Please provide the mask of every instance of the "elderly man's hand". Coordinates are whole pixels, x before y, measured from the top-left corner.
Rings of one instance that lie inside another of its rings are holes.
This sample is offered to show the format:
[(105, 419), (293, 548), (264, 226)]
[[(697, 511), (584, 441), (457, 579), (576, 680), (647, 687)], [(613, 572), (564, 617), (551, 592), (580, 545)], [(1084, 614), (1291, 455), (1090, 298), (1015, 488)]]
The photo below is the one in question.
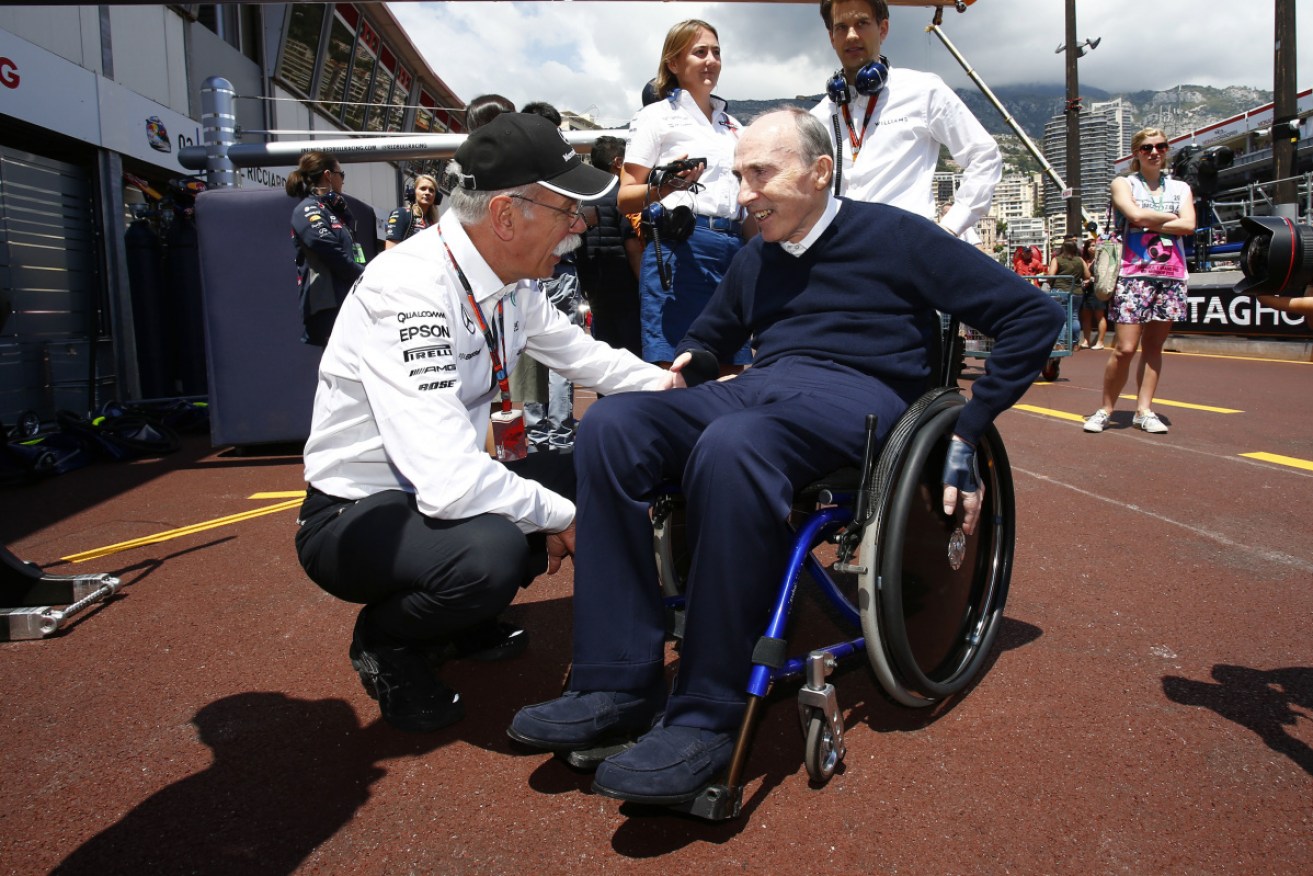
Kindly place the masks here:
[(575, 551), (575, 525), (573, 521), (566, 529), (560, 532), (546, 534), (546, 545), (548, 556), (548, 574), (555, 574), (561, 567), (563, 559), (567, 556), (572, 556)]
[(950, 443), (943, 470), (942, 481), (944, 485), (943, 506), (945, 514), (952, 516), (956, 510), (958, 499), (962, 501), (963, 515), (962, 530), (968, 535), (973, 534), (983, 505), (984, 488), (979, 475), (976, 458), (976, 448), (954, 435)]

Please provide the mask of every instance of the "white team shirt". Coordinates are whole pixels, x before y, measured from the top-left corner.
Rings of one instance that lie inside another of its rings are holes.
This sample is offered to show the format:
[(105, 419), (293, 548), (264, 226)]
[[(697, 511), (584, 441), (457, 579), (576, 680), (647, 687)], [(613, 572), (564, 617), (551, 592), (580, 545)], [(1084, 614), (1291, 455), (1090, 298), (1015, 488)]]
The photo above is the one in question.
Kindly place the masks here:
[(653, 168), (685, 155), (694, 158), (707, 158), (706, 167), (698, 182), (705, 188), (695, 195), (686, 191), (674, 191), (661, 200), (667, 209), (686, 204), (699, 215), (737, 219), (741, 213), (738, 203), (739, 182), (732, 174), (734, 151), (738, 140), (740, 124), (726, 111), (727, 103), (714, 95), (711, 99), (714, 111), (709, 121), (687, 91), (679, 89), (673, 99), (662, 99), (640, 110), (631, 121), (629, 139), (624, 158), (624, 163)]
[(489, 404), (499, 397), (485, 338), (470, 310), (467, 295), (443, 246), (443, 238), (467, 278), (489, 328), (497, 324), (497, 301), (503, 301), (507, 368), (512, 371), (524, 352), (579, 383), (608, 394), (654, 388), (666, 372), (628, 353), (591, 339), (548, 302), (536, 280), (504, 285), (483, 259), (453, 214), (448, 213), (435, 225), (411, 237), (372, 261), (342, 306), (321, 360), (310, 437), (304, 449), (305, 479), (317, 489), (343, 499), (357, 500), (381, 491), (398, 489), (415, 493), (420, 512), (438, 519), (462, 519), (489, 512), (505, 516), (525, 532), (563, 530), (574, 520), (573, 502), (515, 474), (486, 453)]
[(843, 153), (841, 195), (860, 201), (886, 203), (936, 221), (932, 183), (941, 145), (947, 146), (955, 161), (963, 167), (963, 182), (955, 193), (953, 206), (938, 222), (959, 237), (985, 215), (1002, 172), (1002, 157), (996, 142), (955, 93), (936, 74), (892, 67), (884, 90), (874, 98), (878, 102), (865, 132), (860, 129), (870, 98), (851, 91), (850, 114), (862, 142), (856, 162), (852, 158), (852, 142), (842, 113), (826, 95), (810, 112), (824, 123), (833, 142), (835, 135), (833, 117), (837, 114)]

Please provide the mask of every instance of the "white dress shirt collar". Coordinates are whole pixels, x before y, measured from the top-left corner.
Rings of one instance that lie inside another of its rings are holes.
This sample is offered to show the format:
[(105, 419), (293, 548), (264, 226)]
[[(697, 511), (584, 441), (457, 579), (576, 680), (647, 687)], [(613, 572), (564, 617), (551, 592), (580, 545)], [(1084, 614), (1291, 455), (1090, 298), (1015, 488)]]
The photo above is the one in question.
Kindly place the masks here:
[(840, 201), (830, 193), (824, 211), (813, 227), (801, 242), (795, 243), (784, 241), (779, 245), (792, 256), (799, 257), (808, 250), (834, 220), (841, 205)]

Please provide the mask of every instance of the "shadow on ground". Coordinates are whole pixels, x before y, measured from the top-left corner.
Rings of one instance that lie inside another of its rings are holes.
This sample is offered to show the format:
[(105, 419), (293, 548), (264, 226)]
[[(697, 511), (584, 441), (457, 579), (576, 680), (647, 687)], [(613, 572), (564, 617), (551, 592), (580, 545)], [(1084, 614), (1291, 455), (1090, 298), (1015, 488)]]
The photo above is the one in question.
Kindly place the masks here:
[(1169, 699), (1183, 705), (1206, 707), (1224, 718), (1248, 728), (1258, 735), (1270, 749), (1289, 758), (1307, 773), (1313, 776), (1313, 748), (1288, 732), (1301, 720), (1308, 721), (1313, 709), (1313, 668), (1291, 667), (1266, 670), (1223, 664), (1213, 666), (1212, 676), (1216, 683), (1171, 676), (1163, 678), (1163, 690)]

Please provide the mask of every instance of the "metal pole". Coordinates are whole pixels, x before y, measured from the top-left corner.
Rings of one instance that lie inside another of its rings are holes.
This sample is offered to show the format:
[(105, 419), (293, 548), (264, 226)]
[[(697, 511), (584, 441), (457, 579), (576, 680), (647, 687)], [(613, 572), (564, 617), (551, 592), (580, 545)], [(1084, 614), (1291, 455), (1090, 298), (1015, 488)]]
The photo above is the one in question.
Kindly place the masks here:
[[(225, 148), (225, 159), (232, 168), (295, 165), (305, 151), (318, 150), (332, 153), (341, 164), (377, 161), (396, 161), (427, 158), (451, 158), (467, 134), (411, 134), (405, 136), (364, 137), (333, 139), (234, 144)], [(630, 131), (622, 129), (609, 130), (561, 131), (563, 138), (578, 151), (587, 152), (598, 137), (608, 135), (628, 139)], [(208, 147), (185, 147), (179, 151), (179, 164), (188, 169), (207, 169), (210, 158)]]
[(1295, 176), (1295, 157), (1297, 130), (1289, 127), (1290, 123), (1297, 119), (1296, 86), (1296, 0), (1275, 0), (1274, 106), (1271, 132), (1276, 186), (1274, 196), (1276, 213), (1296, 220), (1298, 209), (1298, 194)]
[[(1066, 189), (1066, 183), (1015, 119), (1006, 109), (992, 91), (972, 68), (938, 25), (932, 24), (925, 29), (936, 35), (994, 108), (1002, 115), (1005, 122), (1019, 138), (1026, 149), (1040, 164), (1042, 169), (1060, 190)], [(1087, 220), (1094, 218), (1082, 208), (1082, 215)]]
[(1080, 138), (1080, 100), (1078, 80), (1077, 60), (1080, 54), (1077, 38), (1075, 0), (1066, 0), (1066, 131), (1065, 138), (1066, 176), (1069, 193), (1066, 200), (1066, 235), (1079, 234), (1082, 208)]
[(223, 77), (214, 76), (206, 79), (201, 90), (202, 113), (201, 117), (202, 135), (204, 142), (204, 162), (202, 166), (207, 172), (207, 186), (213, 188), (238, 186), (238, 179), (235, 166), (229, 156), (229, 151), (236, 143), (235, 91), (231, 83)]

